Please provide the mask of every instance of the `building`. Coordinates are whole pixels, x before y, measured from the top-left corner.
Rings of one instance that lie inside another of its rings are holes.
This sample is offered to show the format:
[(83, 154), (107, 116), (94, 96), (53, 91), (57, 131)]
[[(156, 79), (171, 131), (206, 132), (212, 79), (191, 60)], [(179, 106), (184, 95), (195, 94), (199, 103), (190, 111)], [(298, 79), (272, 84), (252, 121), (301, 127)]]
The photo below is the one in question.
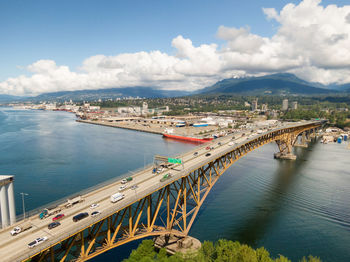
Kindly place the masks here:
[(293, 110), (297, 110), (298, 104), (298, 103), (299, 102), (296, 101), (292, 102), (292, 108)]
[(258, 107), (258, 99), (256, 99), (252, 101), (252, 111), (257, 111)]
[(268, 108), (267, 104), (262, 104), (261, 109), (261, 111), (265, 112), (269, 109)]
[(282, 110), (288, 110), (288, 99), (284, 99), (282, 103)]

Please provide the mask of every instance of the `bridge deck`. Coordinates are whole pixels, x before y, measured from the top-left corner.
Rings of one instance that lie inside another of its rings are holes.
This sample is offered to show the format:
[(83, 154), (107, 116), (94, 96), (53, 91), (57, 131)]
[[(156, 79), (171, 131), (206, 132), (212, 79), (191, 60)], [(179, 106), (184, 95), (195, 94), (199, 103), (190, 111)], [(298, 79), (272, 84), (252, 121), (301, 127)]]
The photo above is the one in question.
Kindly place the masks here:
[[(33, 216), (28, 219), (33, 226), (32, 228), (15, 236), (10, 236), (10, 231), (13, 227), (6, 228), (0, 231), (0, 251), (1, 261), (21, 261), (74, 234), (96, 222), (122, 209), (167, 185), (196, 169), (244, 144), (265, 134), (288, 128), (306, 125), (314, 122), (291, 123), (247, 139), (247, 136), (241, 136), (242, 133), (247, 132), (235, 133), (235, 145), (229, 147), (228, 143), (233, 141), (231, 135), (215, 140), (211, 143), (207, 143), (182, 155), (183, 165), (178, 165), (172, 169), (166, 169), (160, 174), (152, 174), (152, 169), (148, 168), (139, 172), (133, 176), (133, 181), (127, 183), (127, 189), (124, 190), (125, 198), (117, 203), (110, 203), (110, 195), (117, 193), (121, 183), (118, 181), (98, 189), (83, 196), (85, 201), (63, 210), (64, 218), (60, 220), (61, 225), (48, 231), (47, 225), (52, 222), (52, 216), (42, 220), (38, 219), (38, 215)], [(78, 222), (73, 222), (72, 217), (81, 212), (86, 212), (90, 213), (95, 210), (99, 210), (102, 214), (96, 218), (89, 217)], [(27, 245), (37, 237), (47, 236), (48, 240), (42, 244), (30, 250)], [(160, 182), (160, 178), (167, 173), (172, 173), (172, 178), (164, 182)], [(95, 209), (90, 209), (90, 205), (94, 203), (98, 203), (99, 207)], [(129, 188), (133, 185), (139, 185), (135, 191)], [(206, 149), (207, 146), (215, 146), (211, 151)], [(207, 157), (204, 155), (210, 151), (211, 155)], [(194, 152), (198, 152), (198, 156), (193, 155)], [(221, 143), (220, 147), (218, 144), (219, 140)]]

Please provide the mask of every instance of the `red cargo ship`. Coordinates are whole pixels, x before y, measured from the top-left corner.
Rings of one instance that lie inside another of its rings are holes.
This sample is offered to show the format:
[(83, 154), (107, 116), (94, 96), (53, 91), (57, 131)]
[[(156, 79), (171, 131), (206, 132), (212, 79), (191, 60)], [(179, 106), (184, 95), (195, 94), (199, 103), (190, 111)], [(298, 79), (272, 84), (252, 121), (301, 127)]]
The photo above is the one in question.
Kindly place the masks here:
[(184, 136), (176, 135), (165, 133), (163, 133), (163, 137), (170, 138), (178, 140), (188, 141), (193, 142), (197, 142), (202, 143), (209, 142), (214, 139), (212, 137), (208, 137), (202, 138), (196, 137)]

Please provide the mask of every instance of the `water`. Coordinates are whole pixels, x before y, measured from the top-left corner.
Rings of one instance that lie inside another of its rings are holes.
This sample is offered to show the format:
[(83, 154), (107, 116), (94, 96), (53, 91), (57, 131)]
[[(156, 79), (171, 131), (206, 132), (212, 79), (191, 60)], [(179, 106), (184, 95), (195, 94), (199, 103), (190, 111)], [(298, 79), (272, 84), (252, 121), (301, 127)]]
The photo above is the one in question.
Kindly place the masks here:
[[(350, 241), (350, 164), (348, 160), (350, 153), (345, 144), (327, 144), (315, 143), (307, 149), (296, 149), (297, 161), (281, 161), (273, 159), (273, 154), (277, 149), (276, 144), (268, 144), (252, 152), (234, 164), (218, 181), (207, 198), (190, 232), (191, 235), (201, 240), (216, 240), (223, 238), (240, 241), (255, 247), (265, 246), (274, 257), (281, 253), (295, 261), (308, 254), (319, 256), (325, 261), (350, 261), (349, 245)], [(0, 111), (0, 169), (2, 174), (14, 174), (17, 213), (22, 213), (20, 192), (30, 193), (26, 198), (26, 208), (32, 209), (109, 179), (123, 174), (151, 162), (154, 154), (173, 155), (191, 149), (193, 145), (162, 139), (157, 135), (112, 128), (76, 123), (72, 114), (62, 112), (20, 111), (3, 108)], [(109, 261), (118, 261), (129, 254), (131, 249), (137, 246), (137, 242), (112, 250), (92, 260), (96, 262)]]

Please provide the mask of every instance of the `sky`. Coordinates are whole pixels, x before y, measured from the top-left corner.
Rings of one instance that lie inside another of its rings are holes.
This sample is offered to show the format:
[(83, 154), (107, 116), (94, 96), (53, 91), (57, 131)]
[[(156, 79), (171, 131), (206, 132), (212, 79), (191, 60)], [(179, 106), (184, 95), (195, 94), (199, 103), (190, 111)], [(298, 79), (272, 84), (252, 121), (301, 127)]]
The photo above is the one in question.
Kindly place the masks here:
[(98, 89), (116, 87), (150, 86), (163, 89), (192, 91), (209, 86), (225, 78), (268, 74), (282, 72), (292, 73), (305, 80), (326, 84), (350, 82), (350, 0), (304, 0), (300, 1), (286, 0), (249, 0), (245, 1), (211, 0), (73, 0), (48, 1), (44, 0), (0, 0), (0, 94), (32, 96), (43, 93), (70, 90)]

